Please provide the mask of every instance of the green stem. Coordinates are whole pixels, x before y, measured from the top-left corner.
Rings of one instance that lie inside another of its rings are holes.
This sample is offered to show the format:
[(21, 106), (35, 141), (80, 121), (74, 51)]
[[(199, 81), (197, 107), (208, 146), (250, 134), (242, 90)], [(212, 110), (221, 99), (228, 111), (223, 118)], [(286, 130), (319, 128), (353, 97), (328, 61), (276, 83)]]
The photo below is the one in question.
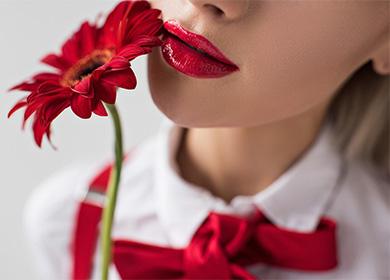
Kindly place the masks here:
[(107, 108), (111, 115), (113, 121), (115, 133), (115, 163), (111, 172), (106, 198), (105, 205), (103, 210), (102, 231), (101, 237), (102, 253), (102, 279), (107, 280), (108, 278), (109, 267), (111, 262), (112, 246), (111, 236), (113, 220), (116, 204), (118, 189), (119, 185), (123, 159), (124, 157), (123, 151), (123, 147), (122, 132), (121, 123), (118, 111), (115, 105), (105, 104)]

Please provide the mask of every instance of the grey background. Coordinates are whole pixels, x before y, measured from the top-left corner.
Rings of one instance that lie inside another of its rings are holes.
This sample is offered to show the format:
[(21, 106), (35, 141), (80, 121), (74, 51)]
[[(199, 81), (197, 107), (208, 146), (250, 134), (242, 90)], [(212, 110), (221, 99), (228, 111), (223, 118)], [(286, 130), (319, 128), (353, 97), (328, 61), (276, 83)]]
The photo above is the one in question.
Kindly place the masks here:
[[(75, 162), (100, 160), (111, 155), (113, 142), (111, 120), (108, 118), (94, 117), (88, 120), (78, 119), (69, 109), (55, 121), (53, 127), (53, 142), (59, 149), (55, 152), (46, 140), (40, 150), (34, 143), (31, 131), (31, 121), (27, 124), (25, 132), (21, 131), (22, 110), (8, 120), (6, 116), (9, 110), (26, 93), (20, 92), (7, 93), (5, 90), (38, 72), (49, 68), (39, 63), (39, 59), (49, 52), (57, 52), (65, 39), (78, 28), (81, 21), (85, 19), (93, 20), (100, 11), (109, 11), (119, 1), (87, 0), (36, 0), (32, 1), (14, 0), (0, 0), (0, 147), (0, 174), (1, 184), (0, 207), (0, 271), (1, 279), (38, 279), (24, 235), (22, 224), (23, 207), (27, 199), (41, 181), (55, 171)], [(135, 91), (127, 92), (119, 92), (117, 104), (121, 113), (125, 134), (126, 149), (155, 133), (163, 117), (153, 103), (148, 90), (146, 72), (146, 58), (142, 57), (133, 62), (133, 69), (137, 75), (139, 84)]]

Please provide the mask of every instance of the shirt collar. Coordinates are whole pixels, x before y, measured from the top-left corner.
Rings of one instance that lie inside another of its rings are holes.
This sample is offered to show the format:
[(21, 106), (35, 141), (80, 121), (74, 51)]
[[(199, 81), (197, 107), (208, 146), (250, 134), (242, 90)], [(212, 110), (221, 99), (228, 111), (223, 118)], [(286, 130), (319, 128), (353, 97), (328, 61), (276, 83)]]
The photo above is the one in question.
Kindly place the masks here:
[(184, 128), (178, 126), (168, 119), (164, 119), (156, 140), (156, 157), (154, 169), (157, 214), (168, 235), (169, 240), (172, 246), (182, 247), (187, 245), (193, 234), (211, 210), (240, 215), (244, 215), (257, 207), (277, 226), (301, 232), (309, 232), (315, 229), (320, 218), (323, 213), (341, 173), (342, 159), (332, 142), (330, 125), (325, 123), (313, 143), (290, 168), (265, 189), (252, 196), (241, 195), (234, 197), (229, 205), (219, 197), (215, 197), (206, 189), (184, 180), (179, 174), (175, 158)]

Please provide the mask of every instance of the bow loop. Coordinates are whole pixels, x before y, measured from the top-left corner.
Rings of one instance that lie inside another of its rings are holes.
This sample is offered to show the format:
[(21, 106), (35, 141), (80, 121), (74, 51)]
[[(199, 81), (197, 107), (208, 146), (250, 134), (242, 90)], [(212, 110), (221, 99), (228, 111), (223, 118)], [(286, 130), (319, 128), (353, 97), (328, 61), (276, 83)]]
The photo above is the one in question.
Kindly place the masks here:
[(265, 223), (259, 224), (254, 235), (256, 245), (251, 248), (260, 248), (261, 254), (255, 253), (257, 256), (257, 262), (262, 262), (281, 267), (296, 269), (301, 270), (316, 271), (329, 270), (337, 267), (338, 261), (336, 225), (335, 221), (323, 215), (320, 220), (316, 230), (309, 232), (301, 232), (295, 231)]

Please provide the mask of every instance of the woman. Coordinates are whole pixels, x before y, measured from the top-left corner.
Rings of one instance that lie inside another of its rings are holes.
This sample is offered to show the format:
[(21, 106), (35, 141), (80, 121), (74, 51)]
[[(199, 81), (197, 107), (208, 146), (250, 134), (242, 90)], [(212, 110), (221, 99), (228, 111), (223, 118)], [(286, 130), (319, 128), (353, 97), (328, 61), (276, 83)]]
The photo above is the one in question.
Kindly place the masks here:
[[(390, 213), (387, 199), (389, 194), (388, 137), (389, 76), (390, 70), (389, 1), (352, 1), (154, 0), (151, 7), (161, 9), (166, 31), (163, 47), (149, 55), (149, 80), (154, 103), (167, 117), (159, 133), (130, 151), (124, 167), (113, 230), (114, 252), (110, 278), (243, 278), (258, 277), (262, 279), (389, 279), (389, 247), (390, 225), (385, 222)], [(44, 276), (48, 279), (60, 279), (88, 275), (99, 278), (99, 243), (95, 251), (87, 231), (80, 230), (81, 220), (91, 221), (100, 215), (87, 216), (79, 205), (98, 205), (101, 194), (95, 193), (93, 187), (106, 182), (101, 167), (75, 166), (48, 179), (31, 198), (26, 208), (26, 226)], [(234, 232), (258, 211), (283, 236), (291, 234), (302, 240), (309, 234), (315, 241), (323, 228), (326, 233), (326, 243), (305, 245), (304, 241), (296, 248), (288, 242), (284, 244), (268, 241), (251, 251), (257, 261), (248, 261), (248, 249), (243, 244), (233, 255), (231, 241), (212, 241), (230, 231)], [(74, 261), (78, 252), (84, 252), (87, 242), (93, 249), (83, 263)], [(279, 248), (273, 251), (266, 247), (272, 243)], [(182, 263), (169, 258), (173, 255), (178, 256)], [(145, 252), (158, 254), (146, 259)], [(74, 272), (81, 267), (85, 274)], [(224, 226), (215, 230), (215, 224)], [(207, 240), (205, 232), (213, 237)]]

